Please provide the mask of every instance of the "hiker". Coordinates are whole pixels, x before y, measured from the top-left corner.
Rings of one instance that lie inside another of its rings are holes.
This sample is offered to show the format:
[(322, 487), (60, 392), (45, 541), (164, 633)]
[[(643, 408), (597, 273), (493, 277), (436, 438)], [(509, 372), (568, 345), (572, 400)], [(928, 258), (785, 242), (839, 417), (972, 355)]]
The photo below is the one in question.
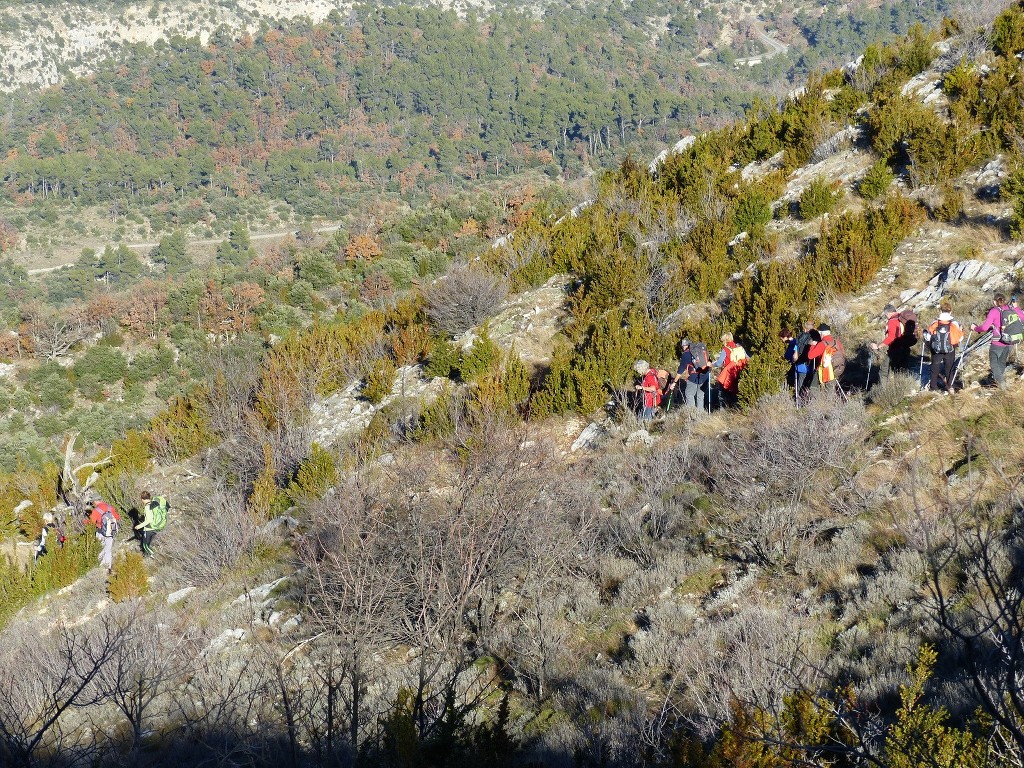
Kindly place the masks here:
[(880, 344), (871, 343), (871, 349), (877, 352), (881, 350), (885, 353), (878, 355), (877, 365), (879, 374), (879, 383), (884, 383), (893, 370), (909, 368), (912, 349), (917, 342), (916, 315), (908, 310), (901, 312), (893, 304), (887, 304), (883, 311), (886, 317), (886, 335)]
[(142, 492), (141, 497), (143, 504), (143, 520), (135, 526), (135, 530), (141, 530), (142, 534), (141, 545), (141, 550), (144, 556), (152, 556), (151, 543), (156, 533), (164, 529), (166, 525), (169, 506), (167, 499), (163, 496), (153, 497), (150, 492), (147, 490)]
[(984, 324), (973, 326), (974, 332), (983, 333), (991, 330), (993, 334), (989, 349), (990, 374), (994, 384), (1000, 388), (1005, 388), (1004, 378), (1007, 364), (1011, 350), (1024, 339), (1024, 311), (1007, 303), (1005, 295), (997, 292)]
[(685, 339), (680, 344), (681, 354), (679, 367), (669, 387), (670, 391), (674, 391), (681, 380), (683, 381), (683, 404), (703, 412), (707, 406), (705, 399), (705, 394), (710, 381), (710, 367), (706, 346), (702, 343), (692, 343)]
[(43, 523), (37, 544), (33, 556), (34, 561), (38, 562), (39, 558), (46, 555), (48, 551), (46, 546), (49, 532), (52, 528), (55, 532), (55, 535), (60, 535), (56, 533), (56, 524), (52, 512), (48, 512), (43, 515), (42, 520)]
[(812, 364), (808, 358), (808, 353), (812, 345), (820, 339), (815, 337), (814, 324), (808, 321), (803, 324), (803, 332), (794, 339), (792, 351), (788, 350), (788, 357), (793, 367), (793, 372), (795, 391), (798, 400), (802, 397), (808, 386), (807, 378), (812, 371)]
[(654, 417), (661, 402), (662, 390), (659, 381), (658, 371), (645, 360), (638, 360), (634, 366), (635, 373), (642, 376), (641, 384), (635, 386), (635, 390), (642, 392), (642, 400), (643, 406), (641, 419), (645, 422), (650, 422)]
[(732, 334), (726, 331), (721, 337), (723, 348), (712, 366), (721, 370), (715, 380), (720, 388), (720, 399), (727, 405), (734, 405), (738, 400), (738, 381), (740, 373), (746, 365), (749, 359), (744, 348), (735, 342)]
[(819, 340), (812, 345), (808, 352), (807, 357), (816, 368), (818, 386), (821, 391), (826, 391), (835, 396), (839, 379), (845, 369), (845, 351), (840, 341), (833, 337), (830, 327), (826, 324), (822, 324), (815, 330)]
[(923, 337), (931, 352), (931, 363), (929, 387), (932, 391), (943, 391), (948, 394), (953, 391), (954, 382), (951, 377), (954, 368), (958, 347), (962, 343), (964, 335), (960, 325), (952, 318), (951, 305), (947, 300), (940, 303), (940, 313), (937, 320), (927, 327)]
[(89, 523), (96, 527), (96, 537), (102, 546), (98, 558), (100, 564), (107, 569), (108, 573), (112, 572), (114, 538), (119, 529), (120, 521), (120, 516), (112, 505), (103, 501), (90, 501), (86, 509)]

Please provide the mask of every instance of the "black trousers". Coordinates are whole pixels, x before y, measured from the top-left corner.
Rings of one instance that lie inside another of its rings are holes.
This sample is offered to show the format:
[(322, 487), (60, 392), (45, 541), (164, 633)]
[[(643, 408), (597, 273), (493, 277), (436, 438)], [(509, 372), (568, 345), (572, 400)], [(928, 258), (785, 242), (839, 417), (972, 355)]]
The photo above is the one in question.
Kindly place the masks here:
[(953, 382), (950, 380), (955, 362), (956, 354), (953, 350), (949, 352), (941, 353), (933, 352), (931, 358), (930, 389), (934, 391), (944, 390), (949, 391), (952, 387)]

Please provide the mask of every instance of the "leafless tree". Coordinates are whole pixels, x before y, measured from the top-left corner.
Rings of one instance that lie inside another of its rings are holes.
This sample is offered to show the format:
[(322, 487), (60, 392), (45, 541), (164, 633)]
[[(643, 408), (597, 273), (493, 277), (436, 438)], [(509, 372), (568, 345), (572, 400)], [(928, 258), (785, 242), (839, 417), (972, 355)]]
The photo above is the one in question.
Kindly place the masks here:
[(433, 325), (442, 332), (451, 335), (457, 335), (487, 319), (494, 314), (507, 295), (508, 290), (504, 279), (477, 265), (464, 265), (451, 268), (445, 276), (424, 290), (427, 305), (426, 314)]
[(178, 726), (181, 736), (179, 747), (181, 762), (205, 760), (251, 764), (273, 760), (280, 742), (273, 705), (275, 693), (273, 670), (260, 663), (253, 663), (252, 655), (227, 652), (228, 645), (219, 646), (214, 641), (191, 659), (188, 678), (171, 691), (170, 718)]
[(97, 700), (112, 703), (129, 724), (131, 740), (126, 749), (129, 758), (134, 758), (140, 747), (145, 724), (166, 714), (166, 707), (157, 708), (158, 703), (189, 669), (194, 653), (192, 616), (180, 617), (162, 609), (151, 610), (137, 601), (113, 608), (109, 620), (120, 628), (120, 642), (113, 648), (110, 661), (100, 669), (95, 681)]
[(1024, 512), (1018, 499), (1015, 503), (998, 504), (987, 510), (980, 505), (973, 506), (973, 515), (960, 517), (953, 534), (948, 540), (931, 542), (928, 551), (930, 586), (935, 621), (951, 643), (947, 650), (955, 650), (964, 673), (966, 686), (998, 727), (1000, 740), (1014, 753), (1024, 756), (1024, 590), (1020, 587), (1024, 576)]
[(233, 567), (253, 552), (268, 535), (245, 506), (244, 500), (237, 492), (218, 483), (194, 495), (187, 503), (201, 514), (180, 517), (176, 520), (173, 535), (166, 535), (161, 542), (161, 550), (173, 563), (174, 578), (184, 584), (200, 586), (215, 582), (228, 569)]
[(86, 337), (86, 326), (84, 314), (80, 309), (51, 310), (40, 305), (34, 304), (25, 308), (24, 313), (29, 338), (36, 356), (45, 360), (54, 360), (65, 355)]
[(458, 450), (409, 452), (387, 477), (365, 473), (350, 476), (312, 515), (315, 522), (299, 551), (308, 568), (306, 598), (310, 613), (337, 642), (346, 734), (353, 747), (362, 743), (371, 720), (364, 709), (369, 677), (381, 674), (370, 661), (388, 649), (407, 646), (412, 662), (400, 667), (398, 683), (408, 691), (410, 713), (420, 738), (428, 738), (445, 724), (457, 726), (494, 684), (481, 674), (470, 685), (462, 674), (473, 660), (471, 636), (479, 643), (495, 619), (498, 593), (519, 585), (545, 536), (545, 545), (569, 553), (558, 518), (565, 513), (557, 472), (551, 472), (551, 458), (542, 446), (527, 445), (521, 432), (495, 423), (458, 438)]
[(4, 672), (0, 677), (0, 757), (6, 766), (33, 766), (43, 752), (67, 756), (70, 763), (94, 755), (99, 747), (94, 736), (80, 728), (66, 727), (66, 719), (72, 710), (93, 705), (103, 699), (97, 684), (100, 675), (112, 662), (129, 629), (128, 625), (109, 616), (103, 616), (77, 629), (60, 623), (49, 635), (40, 634), (38, 625), (24, 624), (6, 630), (0, 643), (0, 667)]

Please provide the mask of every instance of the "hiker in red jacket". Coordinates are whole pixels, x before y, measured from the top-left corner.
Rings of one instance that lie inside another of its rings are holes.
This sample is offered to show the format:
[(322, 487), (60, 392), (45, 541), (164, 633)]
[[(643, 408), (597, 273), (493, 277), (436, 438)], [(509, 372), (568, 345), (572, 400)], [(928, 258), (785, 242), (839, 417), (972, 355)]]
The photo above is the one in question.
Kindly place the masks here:
[(96, 528), (96, 537), (102, 546), (98, 557), (100, 564), (107, 569), (108, 574), (112, 569), (114, 538), (119, 529), (120, 516), (115, 508), (107, 502), (101, 501), (91, 501), (86, 508), (88, 522)]
[(642, 392), (643, 406), (641, 419), (645, 422), (650, 422), (654, 417), (661, 402), (662, 394), (662, 386), (659, 376), (659, 372), (644, 360), (640, 360), (634, 365), (634, 369), (642, 378), (641, 384), (635, 386), (635, 390)]
[(909, 368), (912, 349), (917, 340), (916, 329), (916, 317), (909, 313), (901, 313), (893, 304), (887, 304), (883, 311), (886, 317), (886, 334), (881, 343), (871, 345), (872, 350), (885, 352), (878, 355), (877, 363), (879, 374), (879, 383), (884, 383), (893, 370)]

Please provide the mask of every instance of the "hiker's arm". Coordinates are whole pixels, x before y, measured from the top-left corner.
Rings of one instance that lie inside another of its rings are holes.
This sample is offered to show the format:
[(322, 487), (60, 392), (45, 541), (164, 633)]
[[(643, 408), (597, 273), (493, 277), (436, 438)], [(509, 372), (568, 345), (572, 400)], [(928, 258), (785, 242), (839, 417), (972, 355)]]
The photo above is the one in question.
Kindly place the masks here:
[(992, 308), (989, 312), (983, 324), (979, 326), (972, 326), (975, 333), (984, 333), (994, 328), (998, 321), (999, 315), (1000, 314), (998, 308)]
[(880, 345), (886, 347), (891, 346), (898, 336), (899, 330), (899, 321), (894, 318), (887, 322), (886, 331), (886, 335)]

